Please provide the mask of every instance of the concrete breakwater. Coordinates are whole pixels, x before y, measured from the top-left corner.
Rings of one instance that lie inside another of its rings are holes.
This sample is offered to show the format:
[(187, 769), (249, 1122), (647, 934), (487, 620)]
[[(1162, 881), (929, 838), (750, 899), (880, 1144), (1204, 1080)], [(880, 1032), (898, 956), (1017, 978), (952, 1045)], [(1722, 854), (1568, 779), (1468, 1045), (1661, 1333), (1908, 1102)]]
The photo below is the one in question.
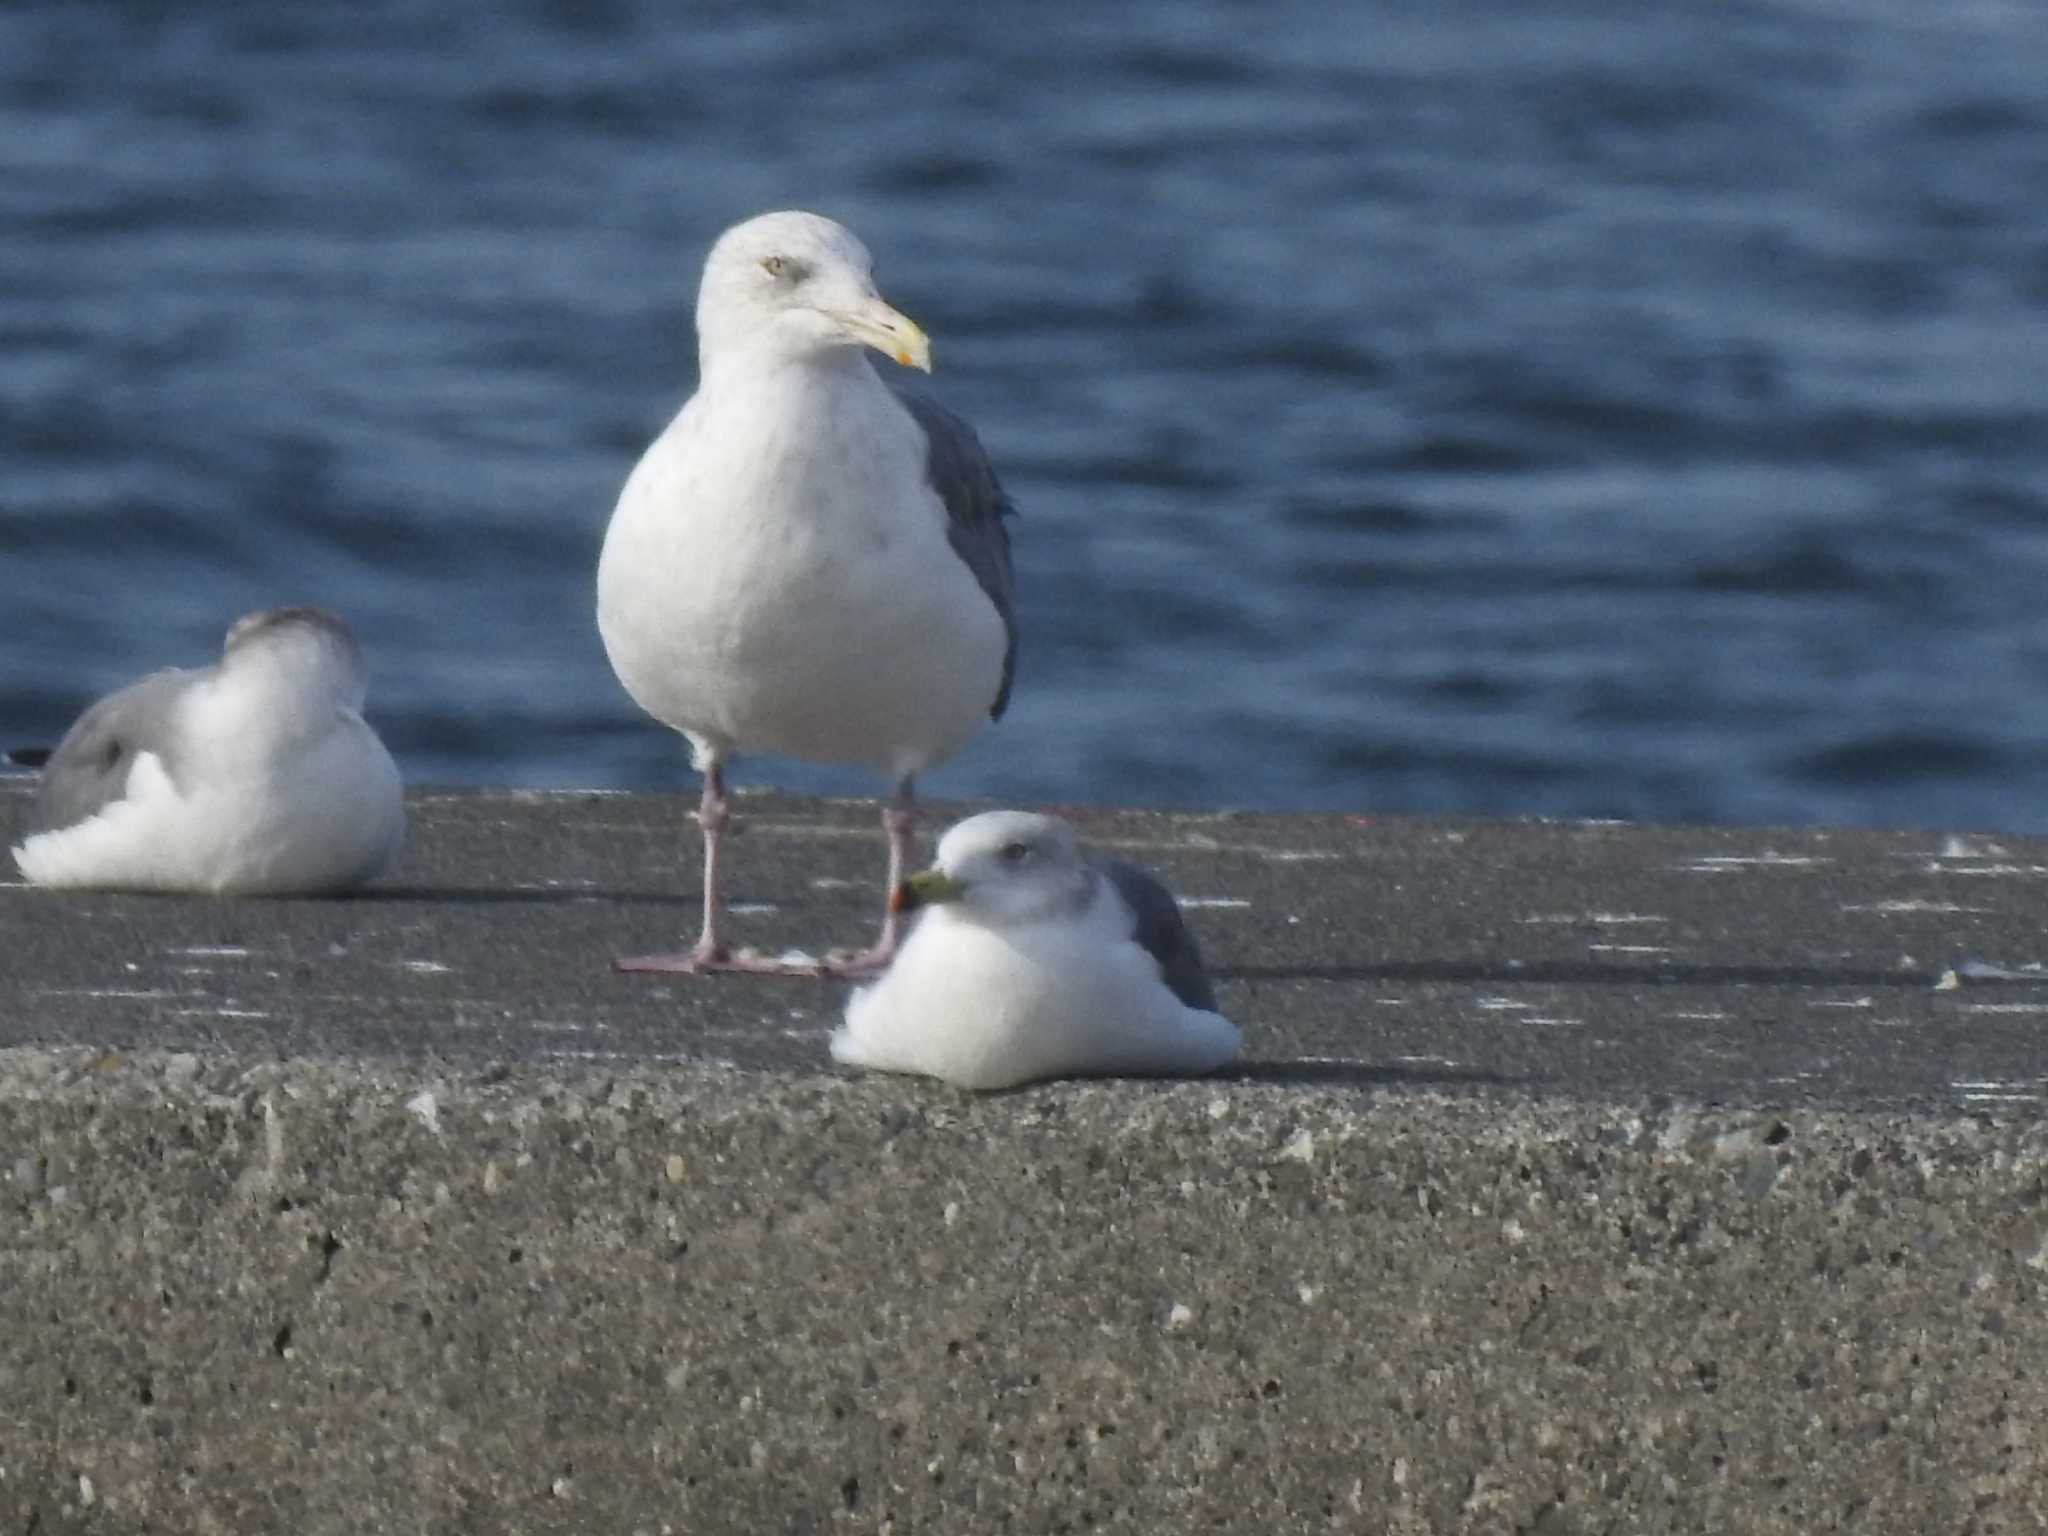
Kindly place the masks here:
[[(830, 1072), (821, 1051), (837, 991), (807, 984), (614, 977), (603, 957), (675, 937), (694, 911), (679, 807), (644, 797), (480, 793), (414, 798), (415, 842), (388, 886), (364, 901), (220, 903), (0, 890), (0, 1529), (142, 1531), (1359, 1529), (1373, 1531), (2028, 1530), (2048, 1517), (2042, 1282), (2048, 1278), (2048, 1135), (2042, 1121), (2041, 845), (1943, 834), (1368, 822), (1360, 819), (1079, 814), (1085, 834), (1150, 861), (1184, 894), (1249, 1047), (1243, 1070), (1204, 1083), (1060, 1083), (991, 1098)], [(876, 860), (866, 808), (752, 796), (735, 889), (765, 944), (860, 936)]]

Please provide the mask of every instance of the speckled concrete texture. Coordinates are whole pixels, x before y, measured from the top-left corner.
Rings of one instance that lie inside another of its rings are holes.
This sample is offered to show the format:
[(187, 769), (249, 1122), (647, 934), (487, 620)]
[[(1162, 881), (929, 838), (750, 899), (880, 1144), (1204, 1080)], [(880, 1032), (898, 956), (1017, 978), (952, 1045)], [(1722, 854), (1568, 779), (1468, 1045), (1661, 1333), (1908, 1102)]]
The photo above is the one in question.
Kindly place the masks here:
[(693, 1066), (620, 1071), (19, 1048), (0, 1054), (0, 1532), (778, 1532), (782, 1531), (2025, 1532), (2048, 1522), (2048, 1132), (2037, 1119), (1670, 1110), (1258, 1083), (1062, 1084), (981, 1100), (915, 1083)]
[[(1907, 1113), (2047, 1112), (2048, 840), (1915, 831), (1376, 820), (1362, 816), (1069, 810), (1093, 848), (1150, 865), (1186, 902), (1227, 1014), (1246, 1031), (1240, 1078), (1299, 1088), (1443, 1092), (1502, 1087), (1545, 1098)], [(0, 888), (0, 1044), (582, 1068), (680, 1064), (810, 1072), (822, 1067), (845, 990), (813, 982), (616, 975), (610, 957), (674, 946), (697, 931), (699, 865), (682, 795), (423, 791), (409, 796), (410, 840), (390, 878), (356, 899), (229, 901)], [(739, 934), (766, 949), (865, 942), (876, 919), (883, 849), (873, 805), (751, 792), (737, 817), (731, 892)], [(0, 782), (0, 847), (27, 808), (25, 787)], [(928, 833), (969, 807), (932, 807)]]

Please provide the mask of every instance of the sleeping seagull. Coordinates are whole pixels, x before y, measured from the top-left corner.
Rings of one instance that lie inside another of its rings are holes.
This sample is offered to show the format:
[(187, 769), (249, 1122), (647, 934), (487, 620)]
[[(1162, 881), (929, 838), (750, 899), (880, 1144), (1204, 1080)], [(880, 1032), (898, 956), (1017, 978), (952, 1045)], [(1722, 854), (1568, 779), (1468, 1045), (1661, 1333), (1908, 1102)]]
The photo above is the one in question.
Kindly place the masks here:
[(1017, 648), (1006, 518), (1013, 511), (971, 427), (932, 400), (885, 383), (863, 349), (928, 372), (931, 348), (922, 330), (878, 296), (866, 247), (841, 225), (807, 212), (775, 212), (733, 226), (711, 248), (697, 300), (700, 387), (629, 475), (609, 525), (598, 570), (598, 625), (615, 673), (641, 708), (686, 736), (702, 778), (703, 928), (692, 950), (618, 961), (621, 969), (863, 975), (886, 965), (898, 942), (898, 914), (890, 907), (873, 948), (818, 964), (767, 958), (729, 945), (720, 902), (721, 851), (729, 813), (723, 767), (739, 749), (874, 769), (895, 786), (882, 815), (890, 852), (885, 897), (909, 868), (916, 774), (951, 755), (1007, 707)]
[(962, 820), (940, 840), (936, 868), (910, 878), (899, 891), (899, 906), (927, 908), (886, 973), (853, 994), (829, 1046), (836, 1061), (880, 1070), (933, 1076), (968, 1089), (1000, 1089), (1047, 1077), (1116, 1074), (1176, 1075), (1209, 1073), (1236, 1057), (1240, 1032), (1219, 1013), (1199, 952), (1172, 895), (1148, 873), (1128, 863), (1087, 861), (1070, 826), (1051, 816), (1000, 810)]
[(343, 619), (317, 608), (286, 608), (248, 614), (229, 629), (218, 665), (156, 672), (92, 704), (49, 755), (15, 860), (28, 881), (44, 886), (228, 894), (325, 894), (360, 886), (380, 872), (399, 848), (404, 826), (400, 775), (380, 740), (362, 717), (367, 671), (357, 642)]

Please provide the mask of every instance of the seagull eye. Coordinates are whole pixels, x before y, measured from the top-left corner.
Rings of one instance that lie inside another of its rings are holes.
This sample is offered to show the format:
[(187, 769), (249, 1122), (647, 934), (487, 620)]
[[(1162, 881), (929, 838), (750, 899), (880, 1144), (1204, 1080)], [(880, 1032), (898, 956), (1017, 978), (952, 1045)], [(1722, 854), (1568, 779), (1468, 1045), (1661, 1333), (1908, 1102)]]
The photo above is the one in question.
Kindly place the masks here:
[(799, 262), (792, 258), (781, 255), (771, 255), (762, 259), (761, 266), (772, 277), (789, 282), (801, 281), (807, 274), (807, 269)]
[(998, 857), (1005, 863), (1011, 865), (1021, 864), (1031, 856), (1032, 848), (1021, 840), (1007, 844), (999, 850)]

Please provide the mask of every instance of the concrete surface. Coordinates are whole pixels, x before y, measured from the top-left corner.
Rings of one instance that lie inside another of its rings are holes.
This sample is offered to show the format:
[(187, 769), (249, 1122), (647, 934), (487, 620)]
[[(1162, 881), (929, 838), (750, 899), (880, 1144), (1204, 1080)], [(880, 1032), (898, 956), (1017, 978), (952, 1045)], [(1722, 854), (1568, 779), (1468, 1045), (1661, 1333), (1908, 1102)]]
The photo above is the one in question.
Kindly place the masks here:
[[(1650, 828), (1588, 823), (1459, 824), (1338, 817), (1073, 812), (1091, 842), (1148, 862), (1188, 901), (1227, 1012), (1246, 1028), (1248, 1077), (1318, 1087), (1501, 1089), (1595, 1099), (1961, 1112), (1997, 1106), (2038, 1114), (2047, 1103), (2048, 842), (1931, 832)], [(392, 876), (363, 899), (212, 901), (0, 889), (0, 1043), (606, 1065), (685, 1061), (766, 1070), (821, 1070), (842, 989), (808, 982), (615, 976), (609, 956), (678, 946), (697, 925), (695, 836), (683, 796), (434, 792), (411, 797), (411, 841)], [(865, 941), (877, 916), (883, 849), (872, 805), (747, 795), (731, 880), (741, 936), (766, 948)], [(0, 848), (11, 844), (27, 790), (0, 786)], [(1940, 990), (1943, 974), (1974, 962), (2014, 974)]]
[[(2048, 846), (1945, 834), (1376, 823), (1350, 818), (1076, 815), (1093, 840), (1143, 856), (1182, 891), (1251, 1047), (1245, 1070), (1212, 1082), (1055, 1084), (991, 1098), (829, 1071), (821, 1049), (836, 991), (811, 984), (612, 976), (602, 957), (668, 942), (695, 920), (681, 804), (666, 798), (419, 795), (412, 847), (388, 887), (361, 901), (228, 903), (0, 890), (0, 1495), (0, 1532), (1305, 1530), (1420, 1531), (2033, 1531), (2048, 1523), (2048, 1123), (2041, 1118), (2048, 983), (2038, 978)], [(861, 937), (880, 851), (868, 808), (753, 796), (734, 888), (761, 943)]]

